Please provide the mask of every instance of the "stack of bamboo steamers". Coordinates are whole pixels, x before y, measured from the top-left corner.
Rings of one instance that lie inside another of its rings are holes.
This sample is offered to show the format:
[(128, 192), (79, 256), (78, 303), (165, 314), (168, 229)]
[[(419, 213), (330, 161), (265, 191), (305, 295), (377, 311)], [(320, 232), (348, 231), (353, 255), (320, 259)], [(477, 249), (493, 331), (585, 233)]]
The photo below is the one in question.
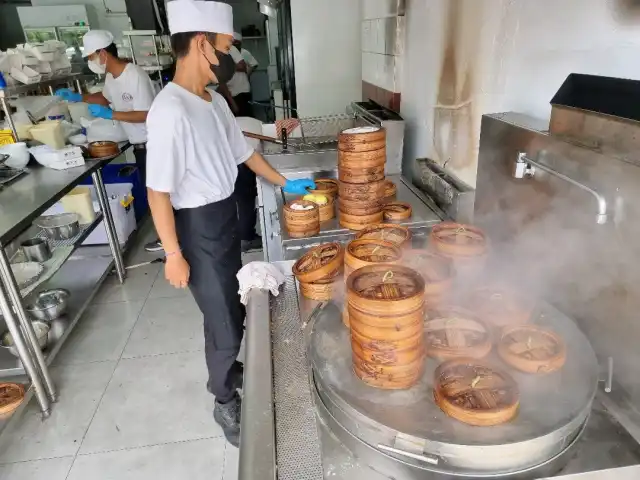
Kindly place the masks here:
[(384, 129), (380, 127), (367, 126), (348, 129), (340, 133), (338, 140), (339, 205), (341, 225), (352, 230), (362, 230), (368, 225), (381, 223), (383, 219), (383, 206), (382, 201), (385, 197), (386, 134)]

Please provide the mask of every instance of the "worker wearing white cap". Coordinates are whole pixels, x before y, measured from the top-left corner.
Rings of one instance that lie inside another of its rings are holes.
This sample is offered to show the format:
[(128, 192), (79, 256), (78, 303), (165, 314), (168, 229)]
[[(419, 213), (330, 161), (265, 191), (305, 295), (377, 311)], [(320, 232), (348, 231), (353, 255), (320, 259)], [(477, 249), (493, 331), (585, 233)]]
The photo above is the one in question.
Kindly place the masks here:
[(137, 165), (144, 183), (146, 172), (146, 150), (147, 132), (145, 123), (147, 115), (155, 96), (155, 90), (149, 76), (141, 67), (125, 61), (119, 58), (113, 35), (106, 30), (92, 30), (83, 35), (83, 56), (87, 58), (89, 67), (95, 74), (106, 75), (103, 91), (98, 93), (81, 95), (68, 89), (57, 90), (56, 94), (71, 102), (89, 102), (89, 111), (94, 117), (119, 121), (133, 146)]
[(231, 80), (226, 83), (227, 91), (230, 93), (227, 99), (234, 114), (238, 117), (252, 117), (251, 99), (251, 91), (250, 76), (259, 64), (253, 55), (246, 49), (242, 47), (243, 36), (239, 32), (234, 32), (233, 37), (233, 45), (230, 50), (230, 54), (235, 63), (235, 72)]
[(213, 417), (222, 427), (228, 441), (237, 447), (239, 440), (241, 402), (236, 390), (242, 384), (242, 366), (237, 359), (243, 332), (244, 311), (238, 293), (239, 287), (236, 275), (241, 267), (240, 241), (237, 229), (238, 220), (236, 203), (232, 195), (239, 165), (244, 163), (258, 175), (292, 193), (301, 194), (315, 184), (310, 180), (286, 180), (249, 146), (224, 99), (218, 94), (207, 89), (207, 85), (228, 80), (233, 73), (233, 62), (229, 70), (220, 65), (232, 45), (232, 6), (218, 2), (197, 0), (174, 0), (167, 3), (167, 8), (172, 48), (177, 59), (174, 79), (156, 97), (147, 120), (149, 166), (147, 184), (152, 217), (166, 255), (165, 276), (172, 285), (181, 288), (189, 287), (204, 317), (205, 353), (209, 376), (207, 387), (216, 397)]

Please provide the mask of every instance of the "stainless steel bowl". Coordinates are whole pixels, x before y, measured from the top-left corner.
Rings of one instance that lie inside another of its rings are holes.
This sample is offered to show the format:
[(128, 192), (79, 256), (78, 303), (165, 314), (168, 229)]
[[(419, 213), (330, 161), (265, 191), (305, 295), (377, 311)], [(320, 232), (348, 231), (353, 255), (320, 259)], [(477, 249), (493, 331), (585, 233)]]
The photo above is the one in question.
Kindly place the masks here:
[(41, 321), (50, 322), (60, 317), (66, 312), (70, 295), (70, 291), (63, 289), (53, 289), (39, 293), (34, 302), (28, 305), (26, 309), (33, 317)]
[[(40, 348), (43, 349), (47, 347), (50, 327), (47, 323), (37, 320), (31, 322), (32, 323)], [(18, 351), (10, 331), (4, 332), (0, 338), (0, 347), (5, 348), (14, 356), (19, 357)]]
[(63, 213), (65, 214), (49, 215), (40, 217), (34, 221), (35, 225), (43, 229), (48, 237), (55, 240), (63, 240), (71, 238), (77, 235), (80, 230), (79, 219), (79, 215), (75, 213)]
[(21, 243), (22, 249), (27, 260), (42, 263), (50, 259), (52, 255), (50, 248), (46, 239), (35, 237)]

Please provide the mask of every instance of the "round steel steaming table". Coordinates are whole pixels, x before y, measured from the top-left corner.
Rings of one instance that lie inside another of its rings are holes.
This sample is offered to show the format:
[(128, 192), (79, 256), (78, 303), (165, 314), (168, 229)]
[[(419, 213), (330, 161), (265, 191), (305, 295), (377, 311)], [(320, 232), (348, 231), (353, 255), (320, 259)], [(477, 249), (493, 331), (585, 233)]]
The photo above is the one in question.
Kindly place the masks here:
[(546, 375), (524, 374), (506, 366), (493, 351), (487, 359), (510, 372), (520, 387), (520, 407), (515, 419), (503, 425), (488, 427), (469, 426), (445, 415), (433, 401), (433, 377), (438, 361), (429, 357), (422, 381), (407, 391), (382, 390), (367, 386), (353, 374), (349, 333), (342, 323), (339, 308), (332, 304), (316, 318), (309, 340), (309, 353), (316, 392), (320, 401), (340, 427), (384, 456), (393, 458), (420, 471), (467, 477), (488, 477), (505, 476), (535, 468), (562, 454), (577, 439), (589, 415), (598, 380), (598, 364), (590, 343), (573, 321), (549, 305), (539, 306), (531, 322), (549, 327), (562, 336), (567, 346), (567, 360), (562, 370)]

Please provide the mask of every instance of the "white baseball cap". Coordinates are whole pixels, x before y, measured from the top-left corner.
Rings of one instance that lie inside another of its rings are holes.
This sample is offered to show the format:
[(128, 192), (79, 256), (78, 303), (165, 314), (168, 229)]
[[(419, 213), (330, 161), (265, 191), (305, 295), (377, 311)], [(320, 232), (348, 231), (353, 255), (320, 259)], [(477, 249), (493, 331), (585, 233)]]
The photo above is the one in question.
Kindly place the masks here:
[(236, 32), (234, 32), (233, 35), (234, 40), (238, 41), (242, 41), (243, 37), (240, 33)]
[(114, 43), (114, 37), (109, 31), (103, 30), (91, 30), (83, 36), (83, 45), (84, 47), (83, 56), (87, 57), (97, 51), (105, 48)]
[(227, 4), (219, 2), (199, 0), (175, 0), (167, 2), (167, 12), (169, 27), (171, 34), (186, 32), (207, 32), (233, 35), (233, 11), (231, 6)]

